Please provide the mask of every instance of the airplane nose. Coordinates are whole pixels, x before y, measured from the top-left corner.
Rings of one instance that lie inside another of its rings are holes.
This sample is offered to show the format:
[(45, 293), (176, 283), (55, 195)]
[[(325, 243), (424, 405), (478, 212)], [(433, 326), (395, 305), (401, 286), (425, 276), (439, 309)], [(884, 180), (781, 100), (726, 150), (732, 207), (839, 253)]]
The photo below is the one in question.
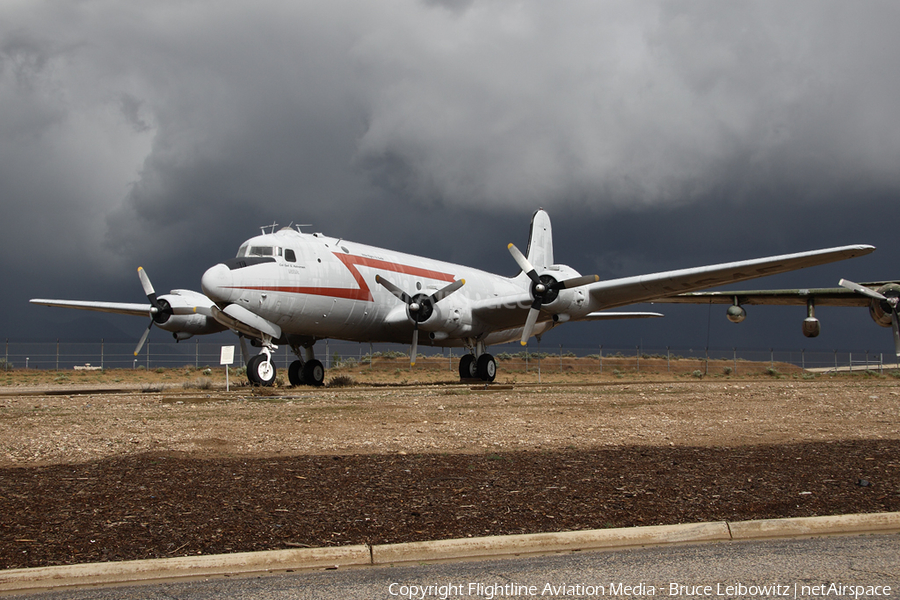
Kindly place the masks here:
[(228, 304), (231, 300), (234, 292), (233, 287), (233, 278), (231, 270), (225, 265), (220, 263), (208, 269), (203, 275), (201, 279), (201, 288), (204, 294), (211, 300), (217, 304), (221, 305)]

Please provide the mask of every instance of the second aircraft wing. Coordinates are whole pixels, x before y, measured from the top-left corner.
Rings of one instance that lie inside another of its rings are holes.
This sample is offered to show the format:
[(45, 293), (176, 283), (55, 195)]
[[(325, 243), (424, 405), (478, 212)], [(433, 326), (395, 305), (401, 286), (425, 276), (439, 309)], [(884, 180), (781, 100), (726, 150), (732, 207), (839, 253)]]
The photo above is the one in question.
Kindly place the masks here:
[(605, 281), (590, 285), (589, 289), (594, 305), (603, 309), (650, 301), (663, 301), (662, 299), (705, 289), (838, 261), (865, 255), (875, 250), (873, 245), (850, 245), (819, 250), (671, 271)]

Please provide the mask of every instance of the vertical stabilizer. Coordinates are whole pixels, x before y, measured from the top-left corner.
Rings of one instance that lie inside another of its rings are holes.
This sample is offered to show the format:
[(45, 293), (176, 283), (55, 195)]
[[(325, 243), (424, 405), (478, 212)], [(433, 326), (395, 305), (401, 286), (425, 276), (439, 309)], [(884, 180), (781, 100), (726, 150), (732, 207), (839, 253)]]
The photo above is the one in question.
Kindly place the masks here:
[(543, 270), (554, 264), (553, 251), (552, 232), (549, 214), (542, 209), (540, 209), (533, 214), (526, 255), (529, 262), (539, 271)]

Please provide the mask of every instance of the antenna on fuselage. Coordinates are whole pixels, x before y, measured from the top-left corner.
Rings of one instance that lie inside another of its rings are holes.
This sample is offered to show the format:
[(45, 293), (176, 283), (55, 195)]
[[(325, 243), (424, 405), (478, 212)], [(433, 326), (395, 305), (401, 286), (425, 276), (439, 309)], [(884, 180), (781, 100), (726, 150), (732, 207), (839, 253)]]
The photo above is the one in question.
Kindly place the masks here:
[(302, 233), (301, 229), (299, 228), (304, 227), (311, 227), (314, 225), (310, 224), (298, 224), (294, 225), (292, 222), (292, 226), (296, 229), (298, 233)]
[(270, 225), (261, 226), (260, 228), (263, 235), (265, 235), (265, 228), (268, 228), (267, 227), (271, 228), (270, 234), (275, 232), (275, 228), (279, 225), (277, 223), (273, 221), (274, 222)]

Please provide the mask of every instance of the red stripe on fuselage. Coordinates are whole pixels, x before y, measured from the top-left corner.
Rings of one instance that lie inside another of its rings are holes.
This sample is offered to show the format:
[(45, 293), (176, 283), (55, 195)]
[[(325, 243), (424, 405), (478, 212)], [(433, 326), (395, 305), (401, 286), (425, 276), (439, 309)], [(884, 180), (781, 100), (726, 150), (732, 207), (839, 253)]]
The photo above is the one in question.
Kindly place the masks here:
[(253, 290), (315, 295), (372, 302), (374, 298), (362, 275), (357, 268), (357, 265), (378, 269), (382, 269), (408, 275), (451, 282), (455, 280), (453, 275), (432, 270), (375, 259), (345, 254), (333, 253), (347, 268), (359, 286), (359, 289), (345, 288), (284, 286), (234, 286), (238, 289), (249, 289)]

